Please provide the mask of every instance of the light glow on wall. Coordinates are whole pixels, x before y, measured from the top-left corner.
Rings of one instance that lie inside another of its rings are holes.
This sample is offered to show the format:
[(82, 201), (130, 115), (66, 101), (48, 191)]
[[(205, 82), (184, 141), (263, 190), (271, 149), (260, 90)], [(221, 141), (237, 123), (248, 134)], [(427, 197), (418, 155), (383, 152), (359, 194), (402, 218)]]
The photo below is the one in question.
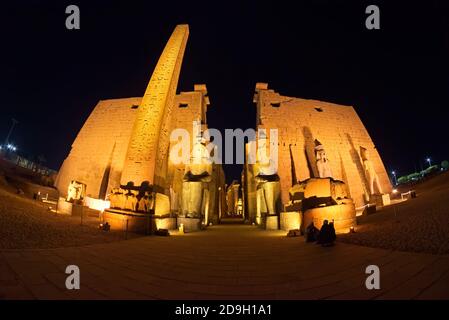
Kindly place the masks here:
[(85, 197), (84, 201), (86, 206), (90, 208), (90, 209), (97, 210), (102, 212), (106, 209), (110, 208), (110, 201), (109, 201), (98, 199), (87, 197)]

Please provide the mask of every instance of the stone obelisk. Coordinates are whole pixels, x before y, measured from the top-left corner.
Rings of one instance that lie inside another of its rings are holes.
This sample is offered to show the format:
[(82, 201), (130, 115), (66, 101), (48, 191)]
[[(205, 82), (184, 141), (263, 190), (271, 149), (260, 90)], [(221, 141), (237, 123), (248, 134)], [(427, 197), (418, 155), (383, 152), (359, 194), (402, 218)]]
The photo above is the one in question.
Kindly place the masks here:
[(155, 173), (158, 169), (157, 162), (161, 162), (161, 155), (158, 151), (165, 148), (164, 146), (169, 139), (167, 130), (161, 130), (164, 122), (163, 119), (169, 115), (176, 93), (177, 85), (184, 53), (189, 33), (189, 29), (188, 25), (177, 25), (166, 45), (155, 68), (147, 87), (141, 103), (137, 111), (136, 119), (134, 123), (122, 173), (121, 180), (121, 184), (126, 184), (133, 181), (135, 186), (140, 185), (144, 180), (154, 185)]

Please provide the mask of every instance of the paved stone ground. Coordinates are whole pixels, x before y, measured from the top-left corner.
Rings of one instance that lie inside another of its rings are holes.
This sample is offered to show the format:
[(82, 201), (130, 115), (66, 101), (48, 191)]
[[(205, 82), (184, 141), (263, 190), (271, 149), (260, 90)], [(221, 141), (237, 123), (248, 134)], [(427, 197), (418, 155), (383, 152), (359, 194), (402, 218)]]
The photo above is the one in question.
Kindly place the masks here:
[[(263, 231), (252, 226), (242, 225), (222, 225), (210, 227), (207, 231), (167, 237), (145, 237), (113, 243), (79, 247), (36, 250), (0, 250), (0, 297), (4, 299), (207, 299), (432, 299), (449, 299), (449, 256), (398, 252), (339, 243), (329, 248), (304, 243), (303, 238), (287, 238), (282, 231)], [(65, 267), (70, 264), (79, 265), (81, 272), (81, 289), (68, 291), (65, 287)], [(370, 264), (379, 265), (381, 273), (381, 290), (367, 290), (364, 285), (366, 277), (365, 268)]]

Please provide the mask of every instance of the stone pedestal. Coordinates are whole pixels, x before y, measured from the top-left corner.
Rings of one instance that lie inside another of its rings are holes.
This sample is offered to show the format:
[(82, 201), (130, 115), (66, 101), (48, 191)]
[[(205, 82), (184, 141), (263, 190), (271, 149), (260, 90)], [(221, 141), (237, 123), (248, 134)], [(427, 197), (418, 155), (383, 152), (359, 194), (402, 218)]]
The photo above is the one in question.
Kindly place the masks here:
[(270, 216), (266, 216), (265, 229), (268, 230), (278, 230), (279, 228), (279, 216), (277, 215), (268, 215)]
[(120, 210), (108, 209), (104, 211), (102, 216), (103, 222), (108, 222), (110, 226), (111, 230), (114, 230), (126, 232), (132, 232), (142, 234), (146, 234), (150, 233), (152, 229), (153, 219), (150, 215), (146, 214), (133, 213)]
[(294, 212), (281, 212), (280, 215), (280, 229), (286, 231), (300, 229), (302, 217), (300, 212), (296, 212), (292, 211)]
[(156, 217), (154, 218), (156, 229), (160, 229), (175, 230), (177, 229), (177, 219), (173, 217), (161, 218)]
[(180, 225), (183, 224), (185, 233), (186, 232), (192, 232), (201, 230), (201, 219), (199, 218), (192, 218), (182, 217), (178, 217), (177, 220), (177, 227), (179, 228)]
[(168, 196), (160, 193), (156, 193), (155, 202), (154, 212), (155, 216), (162, 216), (169, 215), (170, 213), (170, 201)]
[(323, 224), (324, 219), (330, 222), (334, 219), (334, 227), (337, 232), (348, 232), (349, 228), (356, 225), (356, 215), (355, 208), (353, 203), (344, 204), (322, 207), (314, 208), (304, 211), (303, 229), (308, 227), (312, 220), (316, 228), (320, 229)]
[(380, 207), (390, 205), (390, 203), (391, 203), (389, 194), (376, 194), (370, 196), (370, 203), (374, 204), (378, 207)]

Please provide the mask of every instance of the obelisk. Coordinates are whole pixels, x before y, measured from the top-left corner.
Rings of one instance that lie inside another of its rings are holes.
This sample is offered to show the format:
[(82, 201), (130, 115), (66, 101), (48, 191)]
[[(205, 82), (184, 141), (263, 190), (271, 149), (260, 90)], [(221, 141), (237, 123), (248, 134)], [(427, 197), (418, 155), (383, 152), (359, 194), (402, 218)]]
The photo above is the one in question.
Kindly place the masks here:
[[(147, 180), (152, 185), (154, 180), (159, 147), (161, 130), (164, 116), (167, 116), (167, 110), (170, 110), (176, 94), (177, 85), (184, 53), (189, 33), (189, 29), (188, 25), (177, 25), (166, 45), (158, 61), (147, 87), (141, 103), (138, 108), (129, 143), (121, 178), (121, 184), (126, 184), (133, 181), (136, 186)], [(161, 137), (165, 141), (169, 137)]]

